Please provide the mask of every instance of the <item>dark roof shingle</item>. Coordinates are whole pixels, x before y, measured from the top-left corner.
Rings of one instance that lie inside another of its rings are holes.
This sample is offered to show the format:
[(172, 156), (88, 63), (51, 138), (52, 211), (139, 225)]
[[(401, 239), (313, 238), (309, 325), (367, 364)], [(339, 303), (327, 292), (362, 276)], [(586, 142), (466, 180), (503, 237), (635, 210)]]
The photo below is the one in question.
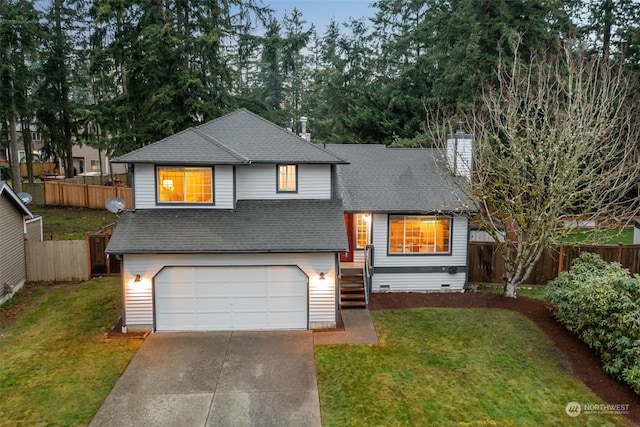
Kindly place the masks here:
[(470, 210), (466, 199), (456, 187), (454, 183), (444, 176), (447, 172), (445, 168), (438, 164), (440, 151), (429, 149), (388, 148), (378, 144), (327, 144), (326, 149), (347, 160), (350, 164), (337, 166), (338, 186), (346, 212), (386, 212), (425, 213), (466, 211)]
[(320, 146), (312, 143), (284, 129), (245, 109), (239, 109), (234, 112), (194, 128), (188, 129), (138, 149), (113, 160), (116, 163), (194, 164), (237, 164), (260, 163), (313, 163), (336, 164), (345, 162)]
[(237, 202), (236, 210), (186, 209), (152, 209), (123, 212), (105, 252), (115, 254), (138, 253), (206, 253), (275, 252), (285, 253), (300, 252), (327, 252), (346, 251), (347, 245), (342, 206), (335, 200), (249, 200)]

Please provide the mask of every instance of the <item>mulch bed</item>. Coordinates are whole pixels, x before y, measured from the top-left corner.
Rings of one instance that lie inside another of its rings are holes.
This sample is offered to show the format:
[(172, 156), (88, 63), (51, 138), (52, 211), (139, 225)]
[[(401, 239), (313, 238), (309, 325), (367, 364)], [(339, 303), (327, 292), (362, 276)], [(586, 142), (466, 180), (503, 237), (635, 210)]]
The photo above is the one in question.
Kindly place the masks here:
[(554, 342), (565, 358), (569, 369), (572, 373), (608, 404), (630, 404), (627, 418), (640, 426), (640, 397), (628, 386), (618, 382), (609, 377), (603, 369), (600, 359), (591, 349), (555, 320), (550, 311), (546, 302), (529, 298), (521, 297), (515, 299), (505, 298), (498, 294), (477, 292), (461, 293), (377, 293), (371, 294), (370, 303), (370, 309), (374, 310), (425, 307), (460, 308), (496, 308), (514, 310), (526, 316), (536, 323)]

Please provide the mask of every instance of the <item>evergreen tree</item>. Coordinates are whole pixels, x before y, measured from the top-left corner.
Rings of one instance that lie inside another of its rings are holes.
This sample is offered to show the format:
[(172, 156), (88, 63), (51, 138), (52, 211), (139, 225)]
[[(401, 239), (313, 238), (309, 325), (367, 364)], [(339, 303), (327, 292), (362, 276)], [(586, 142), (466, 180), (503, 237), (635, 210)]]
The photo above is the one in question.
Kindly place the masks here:
[(37, 117), (44, 127), (48, 151), (64, 162), (66, 177), (74, 177), (73, 156), (74, 135), (77, 134), (77, 110), (78, 106), (72, 98), (72, 81), (74, 74), (77, 70), (73, 65), (80, 65), (82, 61), (81, 49), (84, 32), (82, 17), (84, 3), (78, 0), (52, 0), (44, 16), (45, 31), (47, 35), (42, 46), (42, 54), (39, 65), (40, 82), (36, 93), (39, 101), (39, 106)]
[(95, 106), (101, 117), (118, 117), (108, 125), (109, 136), (117, 139), (117, 154), (172, 134), (203, 120), (209, 120), (227, 112), (235, 107), (234, 92), (242, 86), (240, 74), (231, 61), (235, 58), (246, 67), (245, 57), (235, 55), (242, 44), (242, 54), (247, 53), (247, 43), (255, 21), (260, 21), (266, 10), (253, 1), (229, 0), (123, 0), (95, 0), (92, 15), (96, 25), (95, 55), (96, 65), (108, 69), (100, 71), (108, 78), (107, 86), (112, 87), (111, 94), (99, 100)]
[(11, 158), (11, 173), (13, 188), (17, 191), (21, 191), (21, 177), (18, 153), (17, 128), (20, 123), (24, 145), (29, 179), (33, 183), (31, 140), (30, 135), (31, 119), (33, 115), (33, 104), (30, 96), (33, 87), (35, 76), (32, 65), (38, 44), (40, 34), (38, 21), (39, 17), (31, 2), (24, 0), (1, 0), (0, 6), (0, 120), (8, 125), (8, 135)]

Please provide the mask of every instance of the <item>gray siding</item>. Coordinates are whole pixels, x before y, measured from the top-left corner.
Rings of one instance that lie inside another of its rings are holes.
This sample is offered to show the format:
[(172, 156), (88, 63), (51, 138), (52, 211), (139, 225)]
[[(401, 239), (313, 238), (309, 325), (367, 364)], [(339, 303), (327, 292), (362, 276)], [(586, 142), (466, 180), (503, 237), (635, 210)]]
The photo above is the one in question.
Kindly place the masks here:
[(331, 199), (331, 165), (322, 165), (302, 164), (298, 165), (298, 191), (294, 193), (278, 193), (276, 189), (277, 178), (276, 171), (276, 165), (272, 164), (257, 164), (237, 167), (237, 200), (274, 199)]
[(26, 229), (26, 239), (30, 241), (43, 241), (43, 236), (42, 217), (37, 217), (32, 219), (25, 221)]
[[(414, 291), (419, 292), (449, 290), (463, 290), (466, 280), (466, 269), (468, 245), (467, 240), (468, 236), (467, 217), (454, 217), (452, 226), (451, 247), (451, 254), (443, 255), (387, 255), (388, 235), (388, 214), (375, 214), (373, 218), (372, 240), (375, 248), (374, 259), (375, 273), (373, 279), (373, 291)], [(457, 272), (453, 274), (448, 273), (449, 267), (458, 267)]]
[(7, 283), (14, 287), (18, 287), (22, 285), (26, 279), (26, 267), (25, 256), (23, 215), (12, 202), (0, 195), (0, 284)]

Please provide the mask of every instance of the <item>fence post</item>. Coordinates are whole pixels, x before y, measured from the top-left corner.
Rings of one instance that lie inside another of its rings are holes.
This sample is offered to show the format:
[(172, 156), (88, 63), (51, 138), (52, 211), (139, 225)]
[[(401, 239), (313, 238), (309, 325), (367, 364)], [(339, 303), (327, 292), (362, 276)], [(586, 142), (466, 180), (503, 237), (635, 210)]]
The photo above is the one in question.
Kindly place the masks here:
[(619, 243), (618, 246), (617, 258), (617, 262), (620, 264), (622, 264), (622, 251), (623, 247), (622, 243)]
[(560, 248), (558, 263), (558, 276), (564, 269), (565, 249), (565, 248), (564, 244), (560, 244)]

